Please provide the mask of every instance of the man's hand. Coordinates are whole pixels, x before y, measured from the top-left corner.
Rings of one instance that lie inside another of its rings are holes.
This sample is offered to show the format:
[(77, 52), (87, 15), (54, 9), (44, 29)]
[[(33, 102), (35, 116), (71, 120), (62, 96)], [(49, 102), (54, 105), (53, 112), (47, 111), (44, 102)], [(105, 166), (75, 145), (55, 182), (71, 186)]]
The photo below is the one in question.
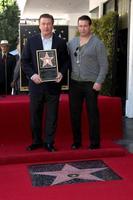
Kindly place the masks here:
[(93, 88), (95, 91), (100, 91), (102, 87), (102, 84), (98, 83), (94, 83)]
[(38, 74), (34, 74), (31, 78), (31, 79), (34, 83), (38, 84), (42, 83), (42, 81), (39, 75)]
[(58, 83), (62, 80), (63, 76), (62, 73), (58, 72), (58, 74), (55, 81)]

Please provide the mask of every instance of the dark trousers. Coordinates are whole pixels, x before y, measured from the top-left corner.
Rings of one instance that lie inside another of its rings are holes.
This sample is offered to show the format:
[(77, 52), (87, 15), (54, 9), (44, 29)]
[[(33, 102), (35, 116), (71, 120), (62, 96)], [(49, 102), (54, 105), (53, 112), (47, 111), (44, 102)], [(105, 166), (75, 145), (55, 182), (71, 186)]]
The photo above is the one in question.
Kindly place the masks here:
[[(59, 103), (59, 94), (57, 95), (52, 95), (46, 92), (39, 94), (32, 95), (34, 94), (30, 94), (30, 102), (31, 120), (31, 125), (32, 131), (33, 143), (46, 143), (53, 144), (54, 142), (55, 133), (57, 124), (58, 107)], [(42, 141), (42, 122), (44, 118), (45, 120), (44, 127), (45, 141)], [(43, 117), (43, 116), (44, 106), (45, 108), (45, 117)]]
[(7, 86), (5, 83), (6, 82), (2, 82), (1, 84), (0, 82), (0, 95), (11, 95), (11, 87), (9, 82)]
[(70, 91), (69, 95), (70, 101), (70, 110), (72, 126), (73, 136), (74, 143), (80, 143), (80, 145), (82, 141), (81, 126), (81, 118), (83, 103), (85, 99), (86, 101), (86, 105), (88, 117), (89, 129), (89, 136), (91, 144), (100, 144), (100, 135), (99, 118), (98, 101), (97, 103), (98, 97), (98, 92), (92, 89), (94, 83), (90, 82), (83, 82), (73, 81), (73, 79), (70, 83)]

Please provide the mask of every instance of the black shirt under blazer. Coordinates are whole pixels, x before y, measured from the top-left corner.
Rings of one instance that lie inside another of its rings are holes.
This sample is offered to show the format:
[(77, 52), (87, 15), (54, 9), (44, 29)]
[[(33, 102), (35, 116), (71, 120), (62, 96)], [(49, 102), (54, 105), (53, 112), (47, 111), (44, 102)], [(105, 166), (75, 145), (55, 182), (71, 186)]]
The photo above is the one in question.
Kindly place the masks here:
[[(57, 83), (53, 81), (51, 82), (47, 82), (36, 85), (31, 79), (31, 76), (36, 73), (38, 73), (37, 62), (36, 55), (36, 51), (39, 50), (43, 50), (43, 46), (42, 41), (41, 34), (38, 34), (34, 36), (29, 38), (28, 38), (27, 42), (23, 50), (22, 55), (22, 68), (29, 80), (29, 89), (32, 93), (37, 94), (38, 94), (44, 91), (44, 89), (50, 93), (51, 94), (56, 94), (60, 93), (61, 85), (61, 83)], [(66, 42), (65, 41), (54, 34), (53, 33), (52, 45), (52, 49), (56, 49), (57, 51), (58, 66), (59, 72), (61, 72), (64, 76), (67, 71), (69, 63), (69, 59)]]

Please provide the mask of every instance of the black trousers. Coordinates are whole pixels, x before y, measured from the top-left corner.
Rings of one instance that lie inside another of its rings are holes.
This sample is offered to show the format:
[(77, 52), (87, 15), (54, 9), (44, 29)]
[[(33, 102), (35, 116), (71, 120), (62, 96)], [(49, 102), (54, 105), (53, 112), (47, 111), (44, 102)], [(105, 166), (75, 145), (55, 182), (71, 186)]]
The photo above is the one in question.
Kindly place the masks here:
[(81, 118), (82, 111), (84, 99), (86, 101), (86, 105), (88, 117), (89, 129), (89, 133), (90, 143), (93, 144), (100, 144), (100, 134), (99, 119), (98, 100), (98, 92), (94, 90), (93, 89), (93, 84), (95, 83), (89, 82), (80, 82), (72, 80), (70, 82), (70, 91), (69, 95), (70, 101), (70, 110), (72, 127), (73, 135), (73, 139), (74, 143), (82, 143)]
[[(57, 123), (58, 112), (59, 98), (59, 94), (55, 95), (52, 95), (47, 92), (44, 92), (44, 93), (33, 95), (35, 94), (30, 94), (30, 103), (31, 121), (32, 135), (33, 139), (33, 143), (37, 143), (35, 144), (42, 143), (46, 143), (53, 144), (54, 142), (55, 134)], [(45, 139), (42, 139), (42, 128), (44, 125), (44, 131)], [(43, 112), (45, 107), (45, 118), (43, 114)], [(44, 122), (43, 121), (43, 119), (45, 119)], [(43, 122), (45, 124), (42, 124)]]
[(1, 82), (3, 83), (0, 83), (0, 95), (11, 95), (11, 90), (12, 90), (9, 82), (6, 86), (5, 82)]

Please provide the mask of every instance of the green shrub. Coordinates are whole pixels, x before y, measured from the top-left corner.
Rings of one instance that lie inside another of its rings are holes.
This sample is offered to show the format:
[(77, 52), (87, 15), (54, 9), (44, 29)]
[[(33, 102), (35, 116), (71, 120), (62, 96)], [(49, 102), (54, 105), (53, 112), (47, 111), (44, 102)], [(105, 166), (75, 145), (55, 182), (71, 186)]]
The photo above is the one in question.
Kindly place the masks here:
[(113, 70), (116, 66), (116, 62), (117, 46), (116, 47), (117, 42), (117, 38), (118, 22), (118, 14), (115, 12), (109, 12), (108, 14), (104, 16), (99, 19), (93, 19), (92, 22), (92, 32), (98, 36), (104, 43), (107, 49), (109, 65), (109, 70), (102, 88), (101, 93), (103, 95), (107, 95), (111, 96), (112, 94), (112, 74)]
[(17, 4), (16, 1), (10, 0), (10, 1), (8, 0), (4, 7), (2, 7), (2, 1), (0, 4), (1, 7), (0, 12), (0, 40), (1, 40), (5, 39), (9, 41), (10, 46), (10, 50), (14, 49), (16, 48), (16, 44), (18, 39), (19, 31), (18, 32), (19, 28), (20, 12)]

